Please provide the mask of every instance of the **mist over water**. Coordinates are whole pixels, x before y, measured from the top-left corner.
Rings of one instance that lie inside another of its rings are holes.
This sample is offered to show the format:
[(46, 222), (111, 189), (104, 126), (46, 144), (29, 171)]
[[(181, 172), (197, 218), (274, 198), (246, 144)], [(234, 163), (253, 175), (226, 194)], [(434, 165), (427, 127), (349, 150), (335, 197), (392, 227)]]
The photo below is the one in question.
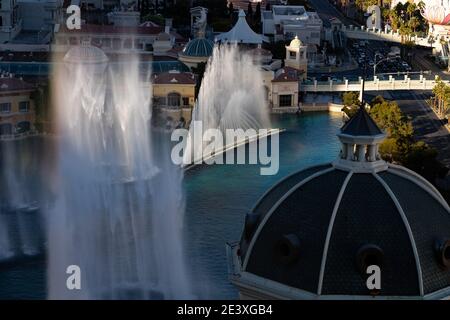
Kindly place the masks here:
[[(255, 64), (253, 57), (234, 44), (215, 45), (212, 56), (208, 62), (204, 75), (196, 104), (193, 111), (192, 121), (202, 121), (203, 131), (210, 129), (220, 129), (223, 134), (226, 129), (250, 129), (271, 128), (266, 95), (266, 90), (263, 85), (262, 73), (259, 66)], [(201, 155), (205, 145), (194, 145), (192, 137), (192, 126), (187, 145), (184, 159), (186, 163), (189, 158), (198, 159), (197, 155)]]
[[(182, 172), (171, 164), (169, 147), (162, 143), (152, 143), (151, 128), (151, 96), (150, 75), (143, 77), (139, 74), (138, 60), (127, 57), (128, 62), (121, 65), (122, 69), (110, 67), (105, 55), (97, 48), (83, 46), (71, 49), (52, 79), (58, 131), (57, 171), (55, 181), (56, 202), (48, 216), (48, 293), (50, 299), (163, 299), (191, 298), (191, 287), (186, 273), (182, 247), (184, 205), (183, 192), (181, 186)], [(81, 270), (81, 290), (68, 290), (66, 286), (67, 277), (66, 270), (69, 265), (78, 265)]]
[(43, 226), (42, 217), (36, 203), (40, 190), (36, 190), (35, 185), (29, 181), (38, 176), (35, 169), (35, 163), (38, 159), (34, 150), (21, 140), (17, 141), (0, 141), (0, 186), (2, 186), (0, 193), (0, 263), (5, 261), (22, 257), (33, 257), (43, 252)]

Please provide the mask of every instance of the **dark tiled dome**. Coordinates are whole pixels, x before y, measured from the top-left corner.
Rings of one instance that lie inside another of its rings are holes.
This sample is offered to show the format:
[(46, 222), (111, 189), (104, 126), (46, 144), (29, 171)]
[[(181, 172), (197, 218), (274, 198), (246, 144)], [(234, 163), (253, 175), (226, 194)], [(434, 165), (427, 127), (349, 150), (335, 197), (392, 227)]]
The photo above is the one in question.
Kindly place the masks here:
[(423, 296), (445, 288), (450, 289), (450, 271), (442, 266), (435, 248), (436, 244), (450, 238), (450, 210), (441, 196), (427, 181), (403, 167), (389, 166), (387, 170), (375, 173), (356, 173), (338, 169), (331, 164), (303, 170), (288, 177), (266, 193), (247, 216), (240, 247), (243, 271), (315, 294), (328, 295), (369, 295), (364, 278), (356, 263), (358, 251), (365, 246), (376, 246), (383, 252), (381, 296)]
[(189, 41), (185, 48), (183, 50), (181, 54), (185, 56), (194, 57), (208, 57), (212, 55), (214, 44), (211, 40), (204, 38), (196, 38), (190, 41)]
[[(290, 175), (266, 192), (251, 211), (246, 216), (241, 240), (228, 246), (230, 261), (230, 280), (239, 287), (242, 296), (253, 298), (319, 299), (342, 298), (369, 298), (376, 294), (379, 298), (434, 299), (450, 297), (450, 208), (438, 191), (427, 181), (417, 174), (403, 167), (386, 163), (378, 153), (379, 143), (386, 137), (362, 107), (358, 112), (341, 130), (338, 136), (342, 144), (342, 150), (337, 160), (332, 163), (309, 168)], [(381, 289), (377, 291), (369, 290), (366, 284), (367, 268), (372, 264), (381, 268)]]

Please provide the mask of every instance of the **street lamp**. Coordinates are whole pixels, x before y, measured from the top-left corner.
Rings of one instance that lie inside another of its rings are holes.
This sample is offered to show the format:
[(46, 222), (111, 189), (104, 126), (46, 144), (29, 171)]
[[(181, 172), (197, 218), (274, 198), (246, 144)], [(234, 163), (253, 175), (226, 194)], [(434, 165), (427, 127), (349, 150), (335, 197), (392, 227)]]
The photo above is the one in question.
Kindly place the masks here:
[(377, 57), (380, 55), (376, 54), (378, 55), (375, 55), (375, 59), (374, 63), (375, 61), (374, 68), (374, 77), (376, 76), (376, 72), (377, 66), (381, 63), (385, 61), (389, 61), (393, 59), (390, 57), (383, 59), (377, 62)]

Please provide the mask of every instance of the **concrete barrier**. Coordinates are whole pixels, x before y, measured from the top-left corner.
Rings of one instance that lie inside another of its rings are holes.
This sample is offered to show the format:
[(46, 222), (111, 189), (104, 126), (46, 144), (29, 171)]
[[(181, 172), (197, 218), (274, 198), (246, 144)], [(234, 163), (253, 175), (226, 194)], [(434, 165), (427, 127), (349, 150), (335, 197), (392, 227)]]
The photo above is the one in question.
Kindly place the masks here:
[(340, 104), (331, 103), (331, 102), (329, 103), (321, 103), (301, 104), (300, 107), (301, 111), (304, 112), (325, 112), (341, 113), (344, 106)]

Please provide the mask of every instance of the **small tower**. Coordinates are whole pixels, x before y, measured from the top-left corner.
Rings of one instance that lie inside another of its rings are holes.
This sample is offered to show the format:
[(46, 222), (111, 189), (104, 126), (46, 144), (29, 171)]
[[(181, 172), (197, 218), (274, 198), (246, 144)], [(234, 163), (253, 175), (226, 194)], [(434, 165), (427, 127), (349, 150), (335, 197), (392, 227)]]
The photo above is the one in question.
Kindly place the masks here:
[(296, 36), (291, 42), (289, 46), (286, 46), (286, 53), (285, 66), (288, 66), (303, 72), (304, 78), (308, 77), (307, 76), (307, 67), (308, 63), (307, 56), (307, 46), (303, 45), (302, 41)]
[(342, 144), (342, 148), (339, 157), (335, 163), (335, 167), (360, 172), (375, 172), (380, 170), (386, 170), (387, 166), (386, 162), (382, 160), (379, 154), (379, 144), (385, 139), (386, 134), (380, 130), (375, 122), (366, 111), (365, 107), (360, 107), (356, 115), (349, 120), (342, 128), (338, 136)]

